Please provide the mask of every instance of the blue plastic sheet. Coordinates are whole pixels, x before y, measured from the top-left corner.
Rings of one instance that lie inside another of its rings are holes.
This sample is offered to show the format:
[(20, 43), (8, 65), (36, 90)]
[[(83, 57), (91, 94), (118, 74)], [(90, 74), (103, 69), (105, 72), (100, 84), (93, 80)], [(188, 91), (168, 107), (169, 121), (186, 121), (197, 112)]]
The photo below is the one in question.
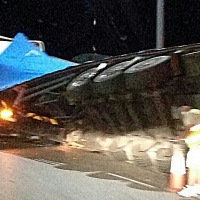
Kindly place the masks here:
[(18, 33), (14, 38), (12, 42), (0, 55), (0, 91), (14, 86), (15, 85), (40, 77), (47, 74), (67, 68), (71, 66), (78, 65), (72, 62), (59, 59), (49, 56), (44, 52), (43, 52), (36, 46), (28, 41), (28, 40), (22, 33)]

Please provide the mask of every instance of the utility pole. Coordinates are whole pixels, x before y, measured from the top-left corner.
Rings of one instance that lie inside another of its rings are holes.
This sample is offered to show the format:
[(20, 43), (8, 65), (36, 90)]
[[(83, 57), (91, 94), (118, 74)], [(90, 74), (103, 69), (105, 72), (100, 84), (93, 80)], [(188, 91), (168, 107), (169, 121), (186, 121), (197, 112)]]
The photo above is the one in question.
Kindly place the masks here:
[(164, 0), (157, 0), (157, 6), (156, 21), (156, 49), (159, 49), (164, 47)]

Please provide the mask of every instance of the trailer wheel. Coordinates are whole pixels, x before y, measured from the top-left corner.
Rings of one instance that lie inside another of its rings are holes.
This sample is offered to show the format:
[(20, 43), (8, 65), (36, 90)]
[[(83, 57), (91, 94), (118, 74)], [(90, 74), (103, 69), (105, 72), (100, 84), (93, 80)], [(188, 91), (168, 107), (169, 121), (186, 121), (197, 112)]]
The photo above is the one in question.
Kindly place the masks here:
[(102, 95), (104, 94), (119, 93), (123, 91), (125, 87), (124, 80), (123, 71), (135, 64), (146, 58), (144, 57), (139, 57), (139, 56), (130, 60), (118, 63), (110, 67), (102, 72), (97, 76), (95, 77), (93, 81), (93, 85), (95, 93)]
[(92, 96), (93, 93), (91, 85), (92, 84), (92, 80), (101, 70), (107, 66), (107, 64), (105, 63), (101, 63), (98, 67), (92, 68), (83, 72), (76, 77), (68, 84), (66, 89), (67, 93), (67, 97), (76, 101), (78, 100), (87, 99), (91, 96)]
[(169, 56), (161, 56), (157, 57), (154, 57), (136, 64), (124, 71), (125, 79), (125, 86), (127, 90), (131, 90), (135, 91), (139, 90), (143, 90), (148, 88), (152, 88), (154, 84), (158, 84), (163, 82), (168, 81), (171, 76), (170, 59), (172, 58)]

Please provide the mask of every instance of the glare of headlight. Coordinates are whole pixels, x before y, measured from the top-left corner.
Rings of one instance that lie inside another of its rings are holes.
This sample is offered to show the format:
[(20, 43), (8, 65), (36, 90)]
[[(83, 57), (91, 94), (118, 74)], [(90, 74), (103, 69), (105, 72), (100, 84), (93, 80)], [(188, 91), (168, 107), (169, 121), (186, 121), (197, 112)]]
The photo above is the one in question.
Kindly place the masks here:
[(13, 116), (13, 112), (11, 110), (7, 109), (3, 109), (0, 113), (0, 117), (5, 120), (11, 120), (9, 119)]

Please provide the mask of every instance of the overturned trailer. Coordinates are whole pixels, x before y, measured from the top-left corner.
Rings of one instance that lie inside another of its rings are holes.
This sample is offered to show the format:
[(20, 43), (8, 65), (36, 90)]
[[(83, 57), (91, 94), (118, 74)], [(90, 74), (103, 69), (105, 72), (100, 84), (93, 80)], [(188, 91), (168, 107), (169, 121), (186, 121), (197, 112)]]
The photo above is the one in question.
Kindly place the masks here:
[[(8, 81), (17, 76), (12, 71), (6, 71), (6, 67), (10, 59), (3, 57), (3, 52), (0, 56), (1, 65), (5, 71), (5, 77), (10, 77), (4, 80), (4, 74), (1, 79), (2, 86), (0, 96), (1, 96), (2, 108), (9, 108), (11, 112), (4, 118), (3, 113), (1, 116), (1, 126), (17, 131), (33, 134), (51, 134), (60, 133), (64, 130), (66, 134), (75, 129), (81, 130), (85, 133), (90, 132), (101, 132), (105, 134), (123, 136), (128, 134), (137, 135), (142, 131), (146, 137), (154, 138), (155, 142), (147, 148), (137, 148), (133, 150), (134, 154), (134, 159), (143, 162), (149, 161), (150, 150), (154, 147), (153, 153), (153, 157), (150, 157), (150, 162), (155, 163), (155, 160), (159, 160), (159, 164), (164, 168), (168, 166), (172, 153), (171, 145), (162, 146), (171, 138), (179, 134), (183, 128), (178, 111), (179, 106), (188, 105), (195, 108), (200, 108), (199, 100), (200, 98), (200, 84), (199, 80), (200, 72), (200, 44), (186, 45), (160, 49), (155, 49), (123, 55), (106, 57), (106, 58), (78, 64), (70, 62), (68, 64), (64, 61), (54, 58), (45, 64), (45, 72), (40, 67), (40, 61), (34, 63), (34, 72), (37, 72), (37, 76), (33, 75), (22, 66), (30, 66), (25, 61), (18, 64), (12, 63), (13, 69), (23, 68), (17, 75), (19, 79), (15, 83)], [(37, 49), (30, 49), (22, 54), (33, 56), (33, 61), (40, 57), (38, 53)], [(58, 67), (54, 67), (59, 60), (62, 64)], [(159, 138), (159, 142), (156, 140), (158, 131)]]

